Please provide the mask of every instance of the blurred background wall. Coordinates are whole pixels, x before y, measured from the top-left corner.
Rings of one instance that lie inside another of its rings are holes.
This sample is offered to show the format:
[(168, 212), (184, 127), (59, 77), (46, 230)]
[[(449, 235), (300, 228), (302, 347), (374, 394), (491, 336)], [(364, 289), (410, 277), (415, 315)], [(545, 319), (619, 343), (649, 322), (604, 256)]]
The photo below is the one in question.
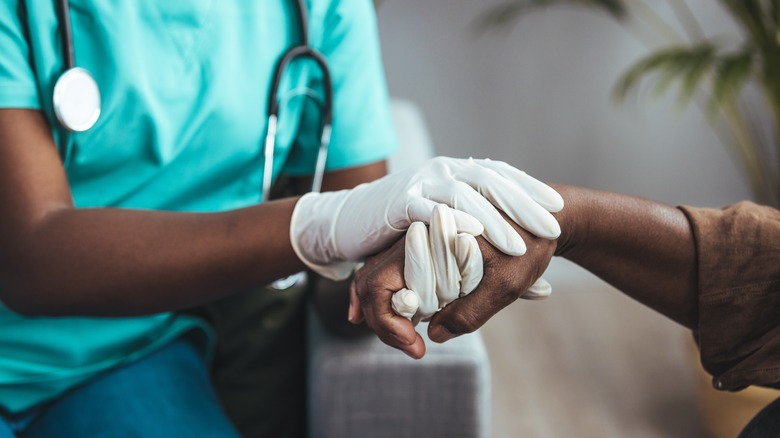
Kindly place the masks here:
[[(442, 0), (386, 0), (380, 5), (378, 16), (385, 67), (391, 95), (416, 101), (424, 113), (438, 154), (463, 157), (482, 156), (505, 160), (542, 179), (640, 195), (670, 203), (718, 206), (748, 197), (748, 186), (700, 110), (695, 105), (680, 111), (672, 97), (640, 98), (616, 105), (609, 96), (620, 73), (648, 49), (610, 17), (598, 12), (559, 7), (539, 11), (521, 20), (511, 32), (496, 32), (478, 36), (474, 26), (475, 18), (498, 1)], [(727, 19), (714, 1), (688, 1), (710, 34), (738, 35), (731, 21)], [(659, 13), (668, 14), (660, 1)]]

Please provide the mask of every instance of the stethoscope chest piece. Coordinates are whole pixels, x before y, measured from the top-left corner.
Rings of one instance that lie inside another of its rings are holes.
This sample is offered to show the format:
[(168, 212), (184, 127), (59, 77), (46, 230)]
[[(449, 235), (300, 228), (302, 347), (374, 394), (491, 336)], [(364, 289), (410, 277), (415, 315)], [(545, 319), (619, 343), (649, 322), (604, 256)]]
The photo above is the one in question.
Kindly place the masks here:
[(89, 72), (82, 68), (77, 67), (66, 70), (56, 81), (53, 92), (53, 106), (56, 117), (65, 128), (74, 132), (82, 132), (91, 128), (98, 120), (101, 110), (101, 100), (100, 93), (97, 83)]

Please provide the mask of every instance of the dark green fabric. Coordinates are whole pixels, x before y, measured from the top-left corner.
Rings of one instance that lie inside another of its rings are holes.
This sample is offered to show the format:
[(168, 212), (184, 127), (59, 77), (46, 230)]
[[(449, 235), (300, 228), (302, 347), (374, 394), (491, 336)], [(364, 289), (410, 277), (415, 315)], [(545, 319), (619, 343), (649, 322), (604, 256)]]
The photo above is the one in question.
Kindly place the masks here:
[(217, 336), (217, 343), (212, 368), (213, 381), (227, 414), (244, 437), (303, 437), (306, 433), (305, 362), (305, 287), (298, 286), (282, 291), (269, 288), (263, 288), (233, 295), (216, 302), (198, 308), (192, 311), (212, 324)]

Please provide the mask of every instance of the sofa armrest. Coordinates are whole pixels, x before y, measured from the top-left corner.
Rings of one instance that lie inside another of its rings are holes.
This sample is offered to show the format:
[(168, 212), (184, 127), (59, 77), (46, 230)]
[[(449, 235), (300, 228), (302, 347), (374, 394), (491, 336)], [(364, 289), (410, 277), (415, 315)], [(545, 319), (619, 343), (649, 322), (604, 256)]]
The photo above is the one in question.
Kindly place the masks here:
[(490, 370), (487, 354), (481, 336), (477, 333), (457, 338), (444, 344), (436, 344), (426, 337), (427, 326), (423, 324), (417, 327), (426, 342), (427, 352), (424, 358), (416, 361), (383, 343), (374, 336), (352, 339), (339, 338), (324, 330), (318, 317), (311, 311), (308, 320), (308, 417), (309, 436), (317, 438), (383, 437), (396, 438), (400, 436), (461, 437), (488, 437), (490, 422)]

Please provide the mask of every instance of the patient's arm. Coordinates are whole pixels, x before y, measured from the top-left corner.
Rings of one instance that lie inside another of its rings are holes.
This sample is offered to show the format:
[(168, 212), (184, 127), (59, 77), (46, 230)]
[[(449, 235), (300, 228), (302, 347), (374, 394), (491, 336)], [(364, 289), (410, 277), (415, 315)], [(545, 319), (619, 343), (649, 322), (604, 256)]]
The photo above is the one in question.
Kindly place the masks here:
[(696, 256), (694, 240), (688, 219), (678, 208), (641, 198), (614, 193), (592, 190), (569, 186), (557, 186), (567, 203), (566, 211), (559, 219), (566, 231), (559, 241), (556, 255), (562, 256), (589, 270), (631, 297), (689, 328), (694, 328), (698, 319), (697, 298)]
[[(485, 265), (483, 281), (473, 293), (450, 304), (433, 318), (429, 327), (429, 335), (432, 340), (442, 342), (464, 333), (475, 331), (498, 311), (515, 301), (543, 272), (553, 254), (567, 258), (591, 271), (635, 299), (689, 327), (693, 327), (697, 322), (695, 255), (693, 238), (688, 221), (682, 212), (676, 208), (635, 197), (568, 186), (554, 186), (564, 198), (567, 207), (556, 215), (562, 229), (561, 239), (554, 242), (538, 239), (516, 227), (528, 244), (528, 252), (522, 257), (512, 257), (501, 254), (480, 238), (480, 243)], [(403, 287), (403, 241), (390, 249), (369, 260), (365, 268), (358, 273), (354, 286), (351, 320), (360, 320), (364, 314), (368, 323), (384, 341), (414, 357), (421, 357), (424, 352), (422, 341), (408, 321), (393, 314), (389, 302), (392, 292)]]

